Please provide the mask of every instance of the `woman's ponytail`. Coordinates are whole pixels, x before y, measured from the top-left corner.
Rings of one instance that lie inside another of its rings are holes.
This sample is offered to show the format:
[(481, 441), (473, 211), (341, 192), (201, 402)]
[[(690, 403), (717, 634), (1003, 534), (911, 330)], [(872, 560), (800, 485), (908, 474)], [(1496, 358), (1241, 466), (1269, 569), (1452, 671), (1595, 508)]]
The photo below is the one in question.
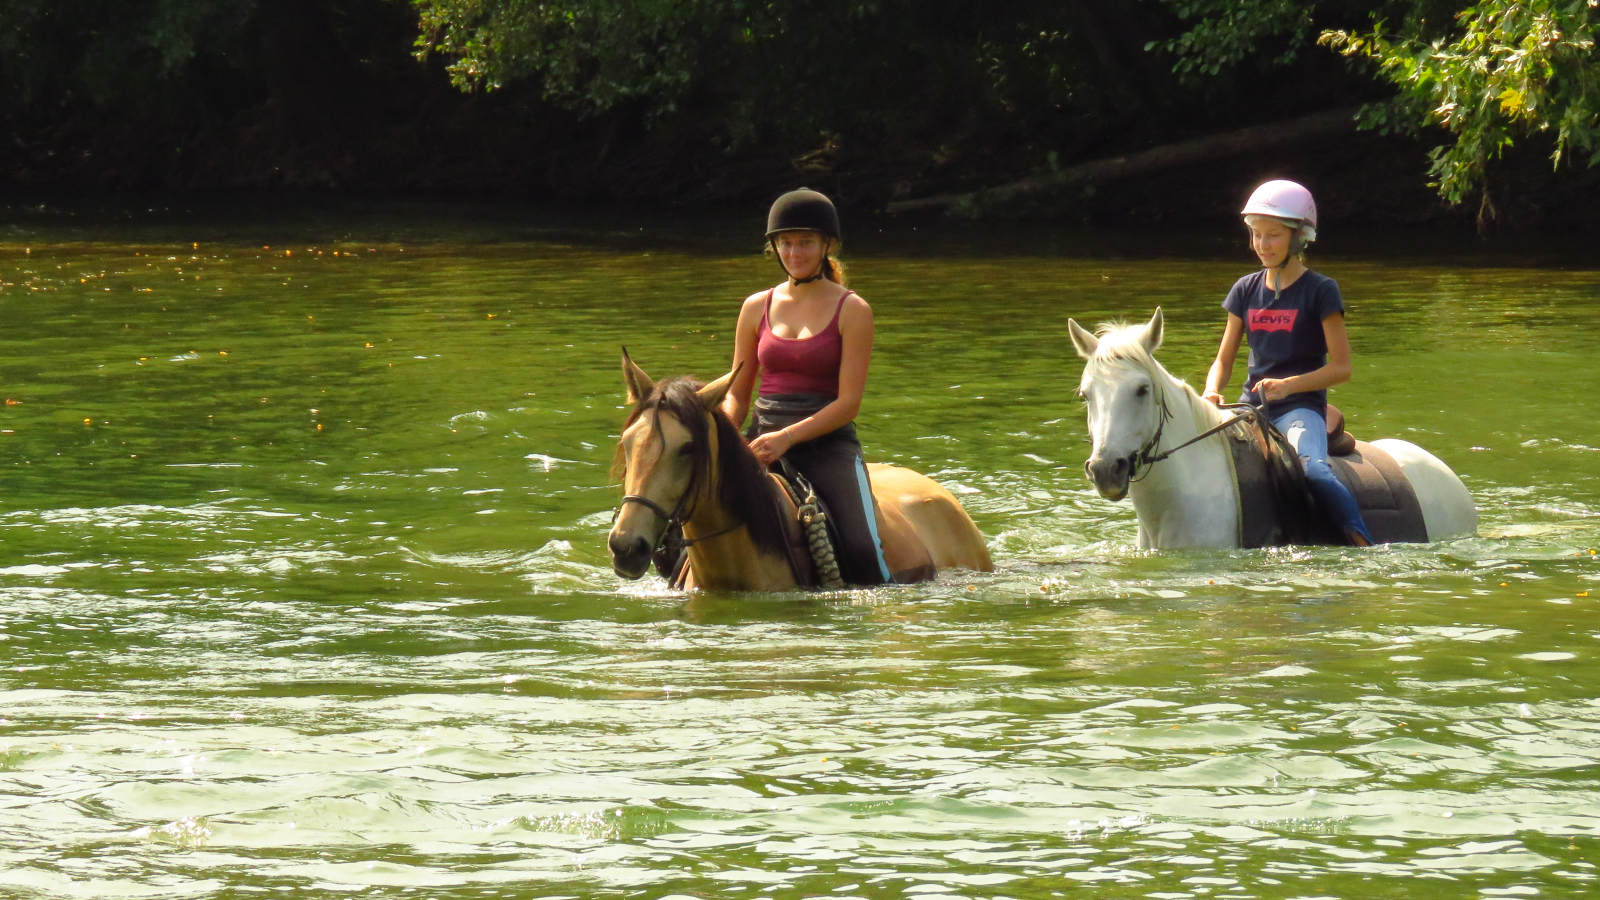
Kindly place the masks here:
[(841, 286), (847, 286), (848, 282), (845, 266), (830, 253), (823, 258), (822, 269), (824, 276), (829, 280)]

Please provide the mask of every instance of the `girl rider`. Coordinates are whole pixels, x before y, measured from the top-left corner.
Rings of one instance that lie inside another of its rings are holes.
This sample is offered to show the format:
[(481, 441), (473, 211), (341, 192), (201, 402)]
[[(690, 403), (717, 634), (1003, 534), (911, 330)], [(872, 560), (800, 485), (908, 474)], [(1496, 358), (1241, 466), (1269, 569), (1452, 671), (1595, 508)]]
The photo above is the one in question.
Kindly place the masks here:
[(1311, 192), (1293, 181), (1269, 181), (1255, 190), (1241, 213), (1249, 230), (1251, 246), (1264, 268), (1237, 281), (1222, 304), (1229, 316), (1218, 352), (1208, 374), (1203, 397), (1220, 406), (1242, 338), (1248, 336), (1250, 355), (1242, 402), (1267, 404), (1268, 415), (1299, 453), (1310, 489), (1352, 546), (1370, 546), (1371, 537), (1354, 497), (1335, 476), (1327, 460), (1326, 410), (1327, 388), (1351, 379), (1351, 358), (1340, 291), (1335, 281), (1304, 266), (1303, 251), (1316, 236), (1317, 212)]
[(839, 220), (833, 203), (823, 194), (803, 188), (783, 195), (770, 208), (766, 237), (788, 279), (770, 290), (753, 294), (745, 300), (736, 326), (733, 367), (736, 372), (722, 409), (735, 424), (744, 423), (756, 378), (760, 378), (751, 449), (764, 465), (785, 459), (811, 483), (828, 508), (841, 576), (845, 582), (862, 586), (891, 581), (878, 533), (875, 507), (853, 422), (860, 408), (872, 350), (874, 329), (872, 309), (858, 294), (847, 289), (844, 268), (832, 255), (839, 245)]

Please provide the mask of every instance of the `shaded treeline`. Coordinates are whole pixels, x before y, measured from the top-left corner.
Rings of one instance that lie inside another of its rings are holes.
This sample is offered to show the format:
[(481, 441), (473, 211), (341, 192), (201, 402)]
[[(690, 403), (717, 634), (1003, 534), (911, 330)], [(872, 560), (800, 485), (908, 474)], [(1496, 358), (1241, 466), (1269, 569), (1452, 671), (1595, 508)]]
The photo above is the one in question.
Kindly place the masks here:
[[(1388, 102), (1394, 94), (1373, 63), (1342, 56), (1315, 41), (1324, 31), (1372, 29), (1375, 15), (1450, 22), (1454, 3), (1254, 0), (817, 0), (803, 4), (724, 0), (591, 0), (563, 3), (485, 0), (0, 0), (0, 66), (6, 134), (0, 176), (24, 190), (82, 192), (300, 188), (693, 204), (756, 203), (800, 182), (833, 192), (849, 206), (878, 210), (897, 199), (981, 189), (1115, 156), (1354, 105)], [(1477, 207), (1449, 209), (1428, 186), (1426, 150), (1445, 139), (1396, 114), (1390, 130), (1349, 133), (1179, 165), (1112, 184), (1072, 184), (1032, 194), (998, 212), (1131, 220), (1205, 218), (1227, 213), (1254, 180), (1280, 174), (1312, 182), (1333, 216), (1393, 220), (1471, 217)], [(1534, 136), (1499, 163), (1488, 187), (1503, 218), (1588, 221), (1594, 214), (1594, 180), (1586, 171), (1551, 171), (1548, 137)]]

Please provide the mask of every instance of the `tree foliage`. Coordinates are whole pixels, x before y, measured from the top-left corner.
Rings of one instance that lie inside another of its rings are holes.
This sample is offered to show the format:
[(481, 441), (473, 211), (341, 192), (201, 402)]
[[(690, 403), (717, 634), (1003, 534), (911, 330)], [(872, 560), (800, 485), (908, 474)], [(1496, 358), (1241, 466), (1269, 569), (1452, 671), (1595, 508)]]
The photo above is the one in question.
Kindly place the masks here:
[(621, 107), (637, 108), (652, 123), (691, 106), (735, 145), (783, 132), (821, 134), (873, 126), (880, 134), (915, 132), (936, 119), (960, 121), (1005, 106), (1029, 117), (1096, 83), (1066, 36), (1076, 27), (1075, 3), (1013, 0), (1006, 16), (960, 0), (821, 0), (808, 4), (740, 0), (414, 0), (423, 24), (417, 44), (419, 57), (446, 56), (453, 81), (465, 90), (495, 89), (517, 81), (537, 82), (547, 100), (584, 115), (596, 116)]
[[(1520, 134), (1554, 133), (1553, 162), (1558, 165), (1576, 151), (1589, 167), (1600, 163), (1600, 61), (1595, 52), (1593, 21), (1597, 0), (1481, 0), (1461, 11), (1446, 28), (1418, 15), (1390, 34), (1381, 23), (1371, 32), (1328, 31), (1321, 40), (1351, 56), (1376, 60), (1382, 76), (1399, 88), (1401, 97), (1419, 121), (1444, 126), (1454, 137), (1454, 142), (1434, 149), (1432, 172), (1441, 195), (1456, 203), (1482, 188), (1490, 161), (1500, 158)], [(1493, 215), (1491, 196), (1485, 191), (1483, 213)]]
[(1600, 165), (1592, 2), (1588, 0), (830, 0), (255, 0), (0, 0), (0, 115), (10, 140), (0, 143), (0, 176), (35, 185), (73, 179), (140, 187), (207, 184), (496, 185), (510, 177), (521, 190), (694, 202), (762, 195), (798, 179), (874, 204), (909, 195), (970, 190), (1103, 158), (1366, 102), (1368, 124), (1410, 138), (1447, 135), (1433, 158), (1433, 181), (1450, 201), (1470, 197), (1510, 147), (1547, 134), (1556, 163)]
[(16, 104), (83, 97), (99, 102), (126, 102), (137, 92), (167, 81), (203, 53), (225, 53), (238, 50), (235, 42), (258, 9), (254, 0), (127, 0), (113, 4), (97, 0), (3, 0), (0, 4), (0, 73), (8, 89), (7, 103)]
[[(709, 93), (719, 95), (730, 141), (755, 140), (772, 129), (847, 134), (873, 123), (879, 135), (929, 128), (926, 114), (913, 124), (903, 113), (921, 95), (990, 129), (1001, 119), (1030, 120), (1032, 134), (1050, 134), (1040, 110), (1058, 110), (1082, 131), (1118, 127), (1139, 132), (1139, 116), (1165, 115), (1181, 124), (1185, 105), (1256, 88), (1265, 105), (1291, 97), (1272, 79), (1320, 53), (1317, 42), (1341, 51), (1355, 66), (1350, 73), (1375, 85), (1365, 99), (1381, 100), (1378, 84), (1391, 84), (1397, 96), (1369, 107), (1367, 122), (1384, 130), (1416, 134), (1419, 126), (1442, 125), (1453, 139), (1433, 152), (1432, 176), (1442, 196), (1456, 203), (1481, 188), (1487, 167), (1522, 134), (1552, 132), (1555, 159), (1600, 163), (1600, 136), (1595, 128), (1597, 75), (1590, 21), (1596, 0), (1441, 0), (1128, 0), (1110, 3), (1005, 3), (976, 15), (977, 5), (939, 0), (820, 0), (804, 6), (760, 0), (416, 0), (423, 24), (419, 53), (445, 55), (458, 86), (490, 89), (521, 79), (537, 81), (551, 100), (591, 115), (636, 102), (657, 118)], [(1127, 32), (1143, 38), (1135, 48), (1116, 44)], [(1060, 129), (1050, 137), (1071, 144)]]
[(1163, 0), (1164, 4), (1189, 27), (1179, 35), (1160, 43), (1152, 42), (1146, 49), (1161, 49), (1175, 57), (1174, 72), (1190, 78), (1216, 77), (1226, 70), (1259, 54), (1263, 46), (1270, 46), (1268, 57), (1272, 63), (1285, 64), (1291, 62), (1305, 49), (1316, 32), (1314, 18), (1318, 3), (1306, 0)]
[[(536, 85), (548, 101), (585, 117), (631, 116), (650, 129), (700, 130), (717, 146), (733, 153), (762, 148), (800, 160), (878, 157), (871, 165), (897, 167), (897, 177), (982, 178), (989, 170), (1040, 167), (1095, 154), (1102, 155), (1315, 110), (1349, 87), (1331, 66), (1311, 77), (1278, 79), (1241, 102), (1247, 79), (1293, 65), (1323, 22), (1298, 9), (1293, 0), (1006, 0), (984, 4), (963, 0), (816, 0), (803, 4), (773, 0), (412, 0), (422, 20), (416, 51), (424, 60), (442, 56), (459, 88), (491, 91), (517, 83)], [(1275, 45), (1287, 29), (1295, 38), (1289, 51)]]

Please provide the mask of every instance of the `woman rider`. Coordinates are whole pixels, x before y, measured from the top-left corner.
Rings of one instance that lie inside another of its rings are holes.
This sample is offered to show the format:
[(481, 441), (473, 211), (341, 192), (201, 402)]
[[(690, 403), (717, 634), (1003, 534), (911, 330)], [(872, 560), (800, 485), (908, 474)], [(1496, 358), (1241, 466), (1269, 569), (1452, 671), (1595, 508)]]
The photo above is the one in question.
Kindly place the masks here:
[(845, 582), (864, 586), (892, 581), (882, 550), (871, 489), (853, 422), (860, 408), (872, 350), (874, 330), (872, 308), (846, 285), (844, 267), (832, 256), (839, 246), (840, 230), (835, 205), (821, 193), (802, 188), (779, 197), (769, 211), (766, 239), (787, 277), (783, 283), (745, 299), (736, 327), (733, 366), (736, 374), (722, 408), (733, 423), (742, 424), (749, 409), (753, 384), (760, 379), (751, 449), (764, 465), (785, 459), (811, 483), (828, 508), (841, 576)]
[(1241, 213), (1249, 230), (1251, 246), (1263, 268), (1238, 280), (1222, 303), (1229, 316), (1218, 352), (1208, 374), (1203, 398), (1220, 405), (1242, 339), (1247, 335), (1250, 348), (1248, 375), (1240, 401), (1258, 405), (1266, 400), (1268, 415), (1299, 453), (1310, 489), (1352, 546), (1370, 546), (1371, 537), (1354, 496), (1335, 476), (1328, 462), (1326, 426), (1327, 388), (1350, 380), (1352, 368), (1341, 294), (1335, 281), (1304, 266), (1304, 248), (1316, 238), (1317, 212), (1311, 192), (1293, 181), (1275, 180), (1256, 188)]

